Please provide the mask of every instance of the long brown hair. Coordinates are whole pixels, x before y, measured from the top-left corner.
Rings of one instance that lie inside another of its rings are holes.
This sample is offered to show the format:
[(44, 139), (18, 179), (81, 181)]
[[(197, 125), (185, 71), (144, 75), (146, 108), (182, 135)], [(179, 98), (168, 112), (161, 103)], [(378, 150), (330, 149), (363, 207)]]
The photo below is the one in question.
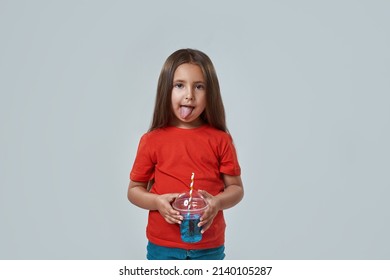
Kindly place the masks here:
[(153, 117), (149, 131), (169, 126), (171, 121), (174, 116), (171, 107), (171, 97), (173, 86), (173, 80), (175, 71), (181, 64), (188, 63), (196, 64), (201, 68), (206, 84), (206, 106), (205, 110), (200, 116), (204, 122), (222, 131), (228, 132), (226, 124), (224, 107), (221, 96), (219, 84), (216, 72), (211, 60), (206, 54), (198, 50), (190, 49), (180, 49), (171, 54), (164, 63), (159, 77)]

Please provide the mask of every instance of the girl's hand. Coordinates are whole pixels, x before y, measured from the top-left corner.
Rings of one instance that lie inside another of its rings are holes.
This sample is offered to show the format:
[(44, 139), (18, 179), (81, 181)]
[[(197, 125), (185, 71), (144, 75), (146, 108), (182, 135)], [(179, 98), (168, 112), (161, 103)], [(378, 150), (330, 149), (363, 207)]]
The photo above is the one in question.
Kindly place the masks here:
[(204, 213), (200, 219), (201, 221), (198, 225), (200, 228), (202, 225), (202, 234), (210, 227), (213, 221), (213, 220), (219, 211), (220, 209), (220, 202), (216, 196), (213, 196), (207, 192), (203, 190), (199, 190), (199, 192), (207, 201), (209, 205), (209, 206)]
[(179, 194), (175, 193), (172, 193), (168, 194), (158, 195), (156, 198), (156, 207), (159, 212), (169, 224), (173, 224), (177, 223), (180, 224), (182, 219), (183, 219), (179, 212), (173, 209), (171, 205), (171, 203)]

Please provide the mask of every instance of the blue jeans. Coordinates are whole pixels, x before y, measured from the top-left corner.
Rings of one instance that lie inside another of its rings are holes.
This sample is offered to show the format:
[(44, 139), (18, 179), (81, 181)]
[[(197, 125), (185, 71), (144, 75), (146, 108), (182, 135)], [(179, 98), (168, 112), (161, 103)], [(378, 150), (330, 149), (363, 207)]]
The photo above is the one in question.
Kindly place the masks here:
[(148, 241), (147, 250), (147, 259), (150, 260), (224, 260), (225, 255), (224, 251), (226, 247), (222, 246), (216, 248), (206, 249), (188, 250), (177, 248), (173, 248), (156, 245)]

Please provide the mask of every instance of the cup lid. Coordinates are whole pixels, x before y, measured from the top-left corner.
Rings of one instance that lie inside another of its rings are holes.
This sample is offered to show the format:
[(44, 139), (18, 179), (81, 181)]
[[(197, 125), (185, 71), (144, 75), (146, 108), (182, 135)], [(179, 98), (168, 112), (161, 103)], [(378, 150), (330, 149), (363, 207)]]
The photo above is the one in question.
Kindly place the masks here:
[(192, 198), (190, 200), (190, 192), (181, 193), (175, 200), (172, 205), (173, 208), (179, 211), (202, 211), (206, 209), (208, 205), (207, 201), (198, 191), (194, 190), (193, 190), (192, 194)]

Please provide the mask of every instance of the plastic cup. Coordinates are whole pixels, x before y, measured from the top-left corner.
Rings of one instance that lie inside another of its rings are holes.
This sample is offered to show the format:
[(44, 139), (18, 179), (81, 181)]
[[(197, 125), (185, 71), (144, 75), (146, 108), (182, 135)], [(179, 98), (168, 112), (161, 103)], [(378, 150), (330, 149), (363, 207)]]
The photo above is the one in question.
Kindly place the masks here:
[(172, 205), (175, 210), (179, 211), (183, 218), (180, 228), (181, 237), (182, 241), (188, 243), (192, 243), (199, 242), (202, 238), (201, 227), (198, 227), (198, 223), (200, 222), (200, 218), (208, 207), (208, 203), (201, 194), (194, 190), (192, 193), (192, 197), (191, 201), (189, 192), (183, 193), (178, 196), (175, 200)]

